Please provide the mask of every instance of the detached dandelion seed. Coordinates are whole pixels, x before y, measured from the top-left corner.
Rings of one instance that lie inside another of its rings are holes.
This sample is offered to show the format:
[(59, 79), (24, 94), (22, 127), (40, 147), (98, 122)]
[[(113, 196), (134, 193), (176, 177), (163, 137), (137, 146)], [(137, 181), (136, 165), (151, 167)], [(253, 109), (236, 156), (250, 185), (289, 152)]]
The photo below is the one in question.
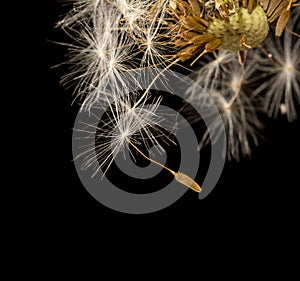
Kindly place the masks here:
[[(139, 107), (136, 102), (132, 107), (132, 101), (127, 99), (123, 99), (118, 96), (114, 95), (113, 99), (115, 103), (112, 106), (111, 100), (106, 104), (110, 104), (110, 114), (109, 121), (105, 121), (99, 129), (98, 124), (91, 125), (85, 124), (87, 128), (81, 131), (84, 132), (88, 135), (90, 134), (90, 129), (96, 129), (101, 131), (97, 134), (97, 139), (100, 139), (100, 142), (94, 146), (93, 139), (91, 147), (87, 149), (77, 157), (84, 157), (84, 163), (82, 168), (85, 169), (96, 166), (97, 168), (93, 175), (99, 172), (99, 170), (105, 167), (104, 175), (109, 168), (117, 154), (128, 148), (131, 146), (137, 151), (146, 159), (160, 166), (169, 171), (173, 175), (175, 180), (197, 192), (201, 191), (200, 186), (190, 177), (180, 172), (176, 172), (147, 156), (136, 146), (139, 144), (143, 144), (148, 147), (147, 141), (154, 145), (159, 145), (157, 139), (161, 132), (158, 126), (162, 121), (162, 117), (155, 113), (160, 103), (160, 99), (159, 99), (148, 107), (145, 103), (147, 97), (146, 95), (143, 101), (139, 100)], [(100, 165), (94, 165), (101, 161)], [(94, 150), (98, 151), (95, 156)]]
[(201, 188), (192, 178), (187, 175), (180, 172), (176, 172), (172, 170), (158, 162), (148, 157), (135, 146), (132, 142), (128, 140), (128, 143), (136, 149), (143, 157), (156, 164), (167, 170), (173, 175), (175, 180), (189, 188), (197, 192), (201, 192), (202, 189)]

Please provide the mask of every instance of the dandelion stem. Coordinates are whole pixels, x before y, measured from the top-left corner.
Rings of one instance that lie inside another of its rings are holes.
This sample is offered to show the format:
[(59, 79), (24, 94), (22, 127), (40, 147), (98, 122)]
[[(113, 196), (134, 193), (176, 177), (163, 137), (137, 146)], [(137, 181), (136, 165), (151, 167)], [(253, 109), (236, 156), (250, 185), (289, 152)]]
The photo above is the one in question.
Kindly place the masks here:
[(171, 63), (167, 66), (159, 73), (155, 76), (155, 77), (151, 82), (143, 94), (140, 98), (133, 106), (131, 109), (132, 110), (133, 110), (142, 102), (145, 97), (149, 92), (151, 88), (155, 82), (160, 76), (161, 75), (172, 66), (178, 62), (180, 60), (178, 59), (177, 59)]
[(197, 192), (201, 192), (202, 189), (201, 188), (192, 178), (187, 175), (180, 172), (176, 172), (172, 170), (160, 163), (152, 159), (147, 156), (135, 145), (128, 139), (126, 139), (129, 144), (137, 151), (146, 159), (160, 166), (168, 171), (173, 175), (175, 180), (193, 190)]
[(195, 60), (189, 65), (192, 66), (202, 57), (202, 56), (208, 52), (209, 51), (205, 50), (204, 51), (200, 53), (200, 55), (195, 58), (197, 59), (193, 59)]
[(213, 50), (212, 54), (214, 55), (215, 59), (218, 59), (219, 56), (218, 55), (215, 50), (214, 52)]
[(175, 176), (176, 172), (175, 172), (162, 164), (148, 157), (135, 145), (129, 140), (127, 138), (127, 142), (137, 151), (145, 158), (150, 161), (158, 165), (167, 170)]

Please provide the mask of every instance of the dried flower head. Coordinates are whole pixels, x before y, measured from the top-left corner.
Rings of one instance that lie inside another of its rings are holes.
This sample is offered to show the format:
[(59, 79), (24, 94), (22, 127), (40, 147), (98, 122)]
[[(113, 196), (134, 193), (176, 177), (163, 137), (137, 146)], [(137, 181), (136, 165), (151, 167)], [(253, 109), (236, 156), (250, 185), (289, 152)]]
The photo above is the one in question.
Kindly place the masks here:
[(192, 65), (204, 54), (218, 49), (234, 51), (245, 50), (255, 47), (261, 43), (267, 37), (269, 30), (269, 24), (276, 23), (276, 35), (280, 36), (285, 26), (290, 15), (290, 11), (296, 1), (291, 0), (277, 1), (258, 1), (254, 0), (246, 1), (237, 1), (229, 0), (225, 1), (219, 0), (213, 1), (191, 0), (175, 0), (169, 1), (161, 0), (167, 8), (167, 16), (165, 16), (165, 28), (172, 30), (172, 36), (166, 36), (166, 40), (174, 47), (174, 58), (178, 58), (183, 62), (195, 57)]

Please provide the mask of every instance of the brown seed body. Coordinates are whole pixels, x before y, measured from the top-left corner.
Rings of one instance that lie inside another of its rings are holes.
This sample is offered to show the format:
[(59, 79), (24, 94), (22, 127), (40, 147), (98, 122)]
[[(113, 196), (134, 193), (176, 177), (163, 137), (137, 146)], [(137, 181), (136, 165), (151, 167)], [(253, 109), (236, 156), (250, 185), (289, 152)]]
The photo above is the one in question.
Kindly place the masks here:
[(185, 174), (179, 172), (175, 174), (175, 180), (197, 192), (201, 192), (202, 189), (201, 188), (194, 180)]

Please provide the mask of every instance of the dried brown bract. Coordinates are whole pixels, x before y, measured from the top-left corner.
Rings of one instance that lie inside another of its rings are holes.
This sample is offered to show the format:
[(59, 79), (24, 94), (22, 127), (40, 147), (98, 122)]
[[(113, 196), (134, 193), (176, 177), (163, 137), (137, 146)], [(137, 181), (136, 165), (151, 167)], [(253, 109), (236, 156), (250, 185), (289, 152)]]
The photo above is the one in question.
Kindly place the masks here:
[[(236, 51), (240, 51), (254, 47), (262, 42), (269, 32), (269, 25), (265, 11), (262, 9), (257, 0), (242, 0), (244, 1), (230, 0), (226, 1), (220, 0), (171, 0), (166, 2), (166, 0), (160, 0), (165, 1), (167, 8), (166, 10), (167, 16), (164, 17), (164, 29), (172, 30), (165, 39), (175, 52), (170, 55), (182, 62), (195, 58), (191, 65), (200, 58), (203, 54), (214, 51), (218, 49)], [(151, 13), (157, 15), (157, 11), (153, 13), (161, 1), (157, 1), (154, 5)]]
[(275, 33), (277, 37), (281, 36), (283, 31), (285, 28), (288, 21), (290, 17), (290, 14), (291, 8), (299, 5), (299, 0), (260, 0), (260, 4), (263, 8), (267, 15), (268, 21), (272, 24), (276, 24), (276, 26)]

